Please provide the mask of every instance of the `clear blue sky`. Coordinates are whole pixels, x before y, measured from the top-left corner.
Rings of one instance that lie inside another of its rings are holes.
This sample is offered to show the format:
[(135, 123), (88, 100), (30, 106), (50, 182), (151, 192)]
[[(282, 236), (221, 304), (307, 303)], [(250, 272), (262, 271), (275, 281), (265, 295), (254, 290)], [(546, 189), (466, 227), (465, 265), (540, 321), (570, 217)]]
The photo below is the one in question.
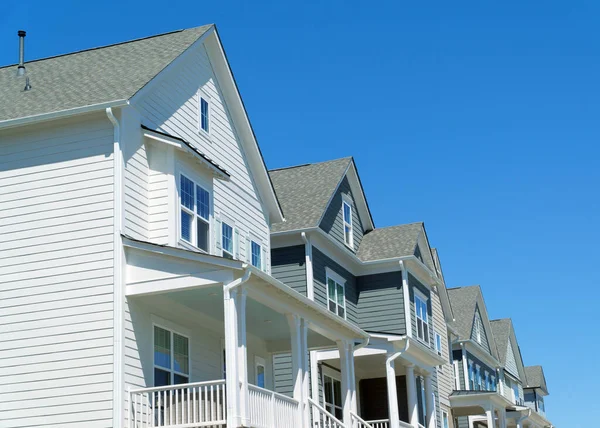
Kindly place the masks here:
[(17, 29), (27, 29), (27, 59), (38, 58), (213, 22), (217, 24), (266, 159), (271, 168), (354, 155), (378, 227), (424, 220), (432, 245), (438, 247), (449, 286), (481, 284), (491, 318), (512, 317), (526, 365), (543, 364), (551, 393), (547, 401), (548, 416), (559, 428), (591, 426), (587, 419), (597, 407), (599, 316), (599, 268), (600, 100), (600, 2), (590, 1), (550, 1), (370, 2), (332, 1), (324, 2), (158, 1), (130, 2), (109, 0), (101, 2), (57, 1), (4, 1), (0, 18), (0, 65), (17, 62)]

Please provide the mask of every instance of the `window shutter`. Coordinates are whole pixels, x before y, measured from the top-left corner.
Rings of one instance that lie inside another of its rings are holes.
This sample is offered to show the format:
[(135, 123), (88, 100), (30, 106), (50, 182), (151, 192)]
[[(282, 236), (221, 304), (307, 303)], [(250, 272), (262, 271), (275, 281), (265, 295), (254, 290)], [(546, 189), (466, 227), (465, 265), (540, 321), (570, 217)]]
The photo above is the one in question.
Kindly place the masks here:
[(239, 230), (236, 228), (234, 228), (234, 238), (233, 236), (234, 241), (233, 246), (234, 244), (234, 256), (236, 260), (240, 260), (240, 254), (239, 235)]
[(263, 244), (262, 248), (262, 252), (261, 263), (262, 264), (261, 269), (266, 272), (267, 270), (267, 252)]
[(250, 237), (248, 232), (248, 234), (246, 236), (246, 259), (247, 263), (251, 264), (252, 262), (252, 250)]
[(221, 241), (222, 237), (222, 227), (220, 217), (217, 213), (214, 219), (215, 228), (214, 226), (215, 234), (215, 239), (216, 253), (220, 255), (222, 247)]

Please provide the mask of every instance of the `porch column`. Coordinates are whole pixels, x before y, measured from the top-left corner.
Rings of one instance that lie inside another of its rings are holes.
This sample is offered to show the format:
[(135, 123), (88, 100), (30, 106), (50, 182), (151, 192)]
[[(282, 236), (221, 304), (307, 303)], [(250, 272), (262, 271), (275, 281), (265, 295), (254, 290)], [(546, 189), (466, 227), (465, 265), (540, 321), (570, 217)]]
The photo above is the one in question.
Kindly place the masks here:
[(406, 366), (407, 399), (408, 409), (409, 422), (413, 428), (417, 428), (419, 423), (418, 412), (418, 402), (416, 386), (416, 380), (414, 370), (414, 365), (410, 365)]
[(238, 293), (237, 305), (238, 323), (238, 366), (239, 364), (238, 372), (240, 388), (240, 414), (244, 426), (248, 426), (250, 421), (249, 414), (249, 402), (248, 379), (248, 369), (246, 323), (246, 312), (247, 290), (243, 287)]
[(435, 407), (435, 398), (433, 390), (433, 383), (431, 374), (427, 374), (425, 377), (426, 412), (426, 420), (425, 424), (427, 428), (436, 428)]
[(506, 412), (504, 408), (500, 408), (498, 411), (499, 423), (500, 428), (507, 428), (507, 421)]
[(308, 403), (308, 399), (310, 396), (310, 381), (309, 377), (310, 367), (309, 359), (308, 340), (308, 322), (303, 318), (301, 327), (302, 363), (302, 372), (303, 376), (302, 389), (302, 396), (303, 400), (301, 403), (301, 407), (303, 407), (303, 417), (307, 427), (310, 423), (310, 407)]
[(396, 379), (395, 364), (395, 360), (392, 359), (393, 353), (388, 352), (386, 356), (386, 370), (388, 405), (388, 414), (390, 421), (390, 428), (399, 428), (399, 414)]
[(226, 371), (227, 423), (227, 428), (235, 428), (241, 426), (241, 420), (239, 410), (239, 389), (238, 384), (239, 380), (238, 371), (238, 350), (237, 301), (239, 297), (237, 289), (229, 290), (225, 286), (224, 291), (224, 314), (225, 348), (226, 360), (225, 367)]
[(303, 396), (303, 385), (304, 381), (303, 368), (303, 359), (302, 355), (303, 351), (302, 319), (296, 314), (288, 314), (287, 316), (291, 334), (292, 369), (293, 391), (293, 398), (300, 404), (298, 410), (297, 419), (298, 417), (298, 426), (303, 426), (304, 411), (303, 406), (304, 399)]
[(353, 375), (353, 367), (353, 351), (354, 345), (347, 340), (337, 341), (340, 356), (341, 374), (341, 392), (342, 394), (343, 422), (345, 426), (350, 427), (352, 423), (351, 415), (350, 414), (352, 410), (352, 398), (355, 381)]
[(486, 415), (487, 427), (490, 428), (495, 428), (494, 421), (494, 417), (493, 408), (488, 408), (485, 413)]

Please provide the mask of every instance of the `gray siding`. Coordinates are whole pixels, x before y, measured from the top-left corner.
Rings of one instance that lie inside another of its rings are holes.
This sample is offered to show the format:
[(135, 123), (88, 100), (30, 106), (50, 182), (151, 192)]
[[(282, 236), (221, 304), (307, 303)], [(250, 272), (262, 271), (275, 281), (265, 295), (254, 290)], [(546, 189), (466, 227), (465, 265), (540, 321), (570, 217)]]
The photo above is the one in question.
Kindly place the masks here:
[(352, 207), (353, 236), (354, 252), (358, 249), (363, 236), (363, 229), (354, 200), (347, 177), (344, 177), (336, 193), (332, 199), (319, 226), (335, 240), (345, 245), (344, 238), (343, 216), (342, 209), (342, 195), (346, 195), (353, 202)]
[(413, 337), (417, 338), (417, 331), (416, 316), (414, 294), (415, 289), (419, 290), (428, 300), (427, 304), (429, 339), (429, 347), (433, 349), (435, 348), (434, 341), (433, 316), (430, 291), (413, 276), (414, 275), (408, 274), (410, 298), (411, 300), (410, 305), (411, 321)]
[[(476, 309), (471, 332), (471, 339), (478, 343), (478, 345), (482, 347), (487, 353), (491, 355), (491, 350), (485, 328), (484, 328), (483, 324), (483, 320), (478, 305)], [(477, 342), (477, 332), (480, 331), (481, 339), (481, 343)]]
[(388, 333), (402, 335), (406, 334), (406, 324), (404, 308), (404, 299), (402, 285), (402, 273), (399, 271), (387, 273), (362, 276), (357, 278), (358, 296), (358, 321), (361, 328), (369, 332)]
[(283, 354), (273, 354), (273, 361), (274, 385), (275, 392), (277, 392), (291, 397), (293, 393), (292, 364), (292, 357), (290, 353), (285, 353)]
[(315, 301), (327, 307), (326, 268), (329, 268), (346, 280), (345, 290), (346, 306), (346, 319), (356, 324), (358, 323), (357, 310), (357, 297), (356, 278), (349, 272), (340, 265), (328, 257), (315, 247), (313, 245), (313, 263), (314, 291)]
[(520, 380), (519, 372), (517, 366), (515, 355), (513, 351), (512, 345), (509, 338), (507, 349), (507, 351), (505, 368), (507, 372), (508, 372)]
[(304, 245), (273, 249), (271, 251), (271, 272), (272, 276), (302, 294), (307, 295), (307, 287), (305, 261), (305, 249)]
[(468, 417), (464, 416), (457, 418), (456, 428), (470, 428), (469, 424)]
[[(476, 365), (479, 365), (481, 368), (481, 375), (483, 380), (485, 380), (485, 372), (489, 372), (490, 376), (495, 376), (496, 380), (496, 382), (498, 382), (498, 378), (497, 374), (494, 369), (493, 369), (474, 356), (468, 352), (467, 353), (467, 370), (471, 361)], [(469, 376), (469, 381), (471, 380)]]

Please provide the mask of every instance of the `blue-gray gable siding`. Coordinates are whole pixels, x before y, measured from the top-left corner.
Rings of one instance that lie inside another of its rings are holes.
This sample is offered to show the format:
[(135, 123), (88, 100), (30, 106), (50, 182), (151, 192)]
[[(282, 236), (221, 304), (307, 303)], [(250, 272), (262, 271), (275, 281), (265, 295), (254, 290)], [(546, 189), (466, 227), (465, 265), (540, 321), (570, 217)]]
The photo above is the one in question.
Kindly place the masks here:
[(307, 296), (307, 286), (305, 260), (305, 249), (304, 245), (297, 245), (288, 247), (271, 249), (271, 272), (272, 276), (300, 293)]
[[(496, 379), (496, 383), (498, 383), (498, 378), (497, 374), (494, 369), (489, 366), (467, 351), (467, 369), (469, 369), (469, 365), (471, 361), (476, 365), (479, 365), (481, 368), (481, 374), (483, 382), (485, 382), (485, 372), (488, 372), (490, 376), (494, 376)], [(471, 381), (469, 372), (469, 382)]]
[(344, 236), (344, 228), (342, 208), (342, 195), (344, 195), (352, 201), (352, 214), (353, 236), (354, 251), (358, 249), (363, 237), (363, 229), (361, 221), (356, 208), (356, 204), (347, 177), (344, 177), (339, 187), (327, 208), (319, 227), (327, 233), (334, 239), (340, 243), (345, 245)]
[(313, 246), (313, 253), (312, 251), (313, 261), (314, 293), (315, 301), (327, 307), (328, 303), (326, 282), (327, 284), (326, 268), (329, 268), (346, 280), (345, 288), (346, 310), (346, 319), (358, 325), (357, 308), (357, 297), (356, 278), (349, 272), (340, 265), (324, 254), (317, 248)]
[[(489, 339), (485, 330), (484, 325), (485, 320), (483, 318), (477, 304), (476, 308), (472, 326), (471, 333), (471, 339), (475, 341), (475, 343), (487, 352), (487, 353), (491, 355), (491, 349), (489, 343)], [(477, 330), (481, 329), (481, 343), (477, 343)], [(478, 319), (482, 320), (481, 321), (481, 327), (478, 327)]]
[(404, 300), (402, 284), (402, 273), (399, 271), (386, 273), (369, 275), (357, 277), (358, 299), (358, 318), (359, 326), (364, 330), (370, 332), (395, 334), (402, 335), (406, 334), (406, 324), (404, 308)]
[(415, 289), (420, 291), (427, 299), (428, 324), (429, 336), (429, 344), (426, 345), (430, 348), (434, 348), (434, 340), (433, 317), (431, 302), (431, 297), (429, 289), (417, 280), (414, 276), (409, 273), (408, 275), (410, 299), (411, 299), (410, 306), (411, 319), (412, 333), (413, 337), (418, 339), (417, 332), (416, 315), (414, 293)]

